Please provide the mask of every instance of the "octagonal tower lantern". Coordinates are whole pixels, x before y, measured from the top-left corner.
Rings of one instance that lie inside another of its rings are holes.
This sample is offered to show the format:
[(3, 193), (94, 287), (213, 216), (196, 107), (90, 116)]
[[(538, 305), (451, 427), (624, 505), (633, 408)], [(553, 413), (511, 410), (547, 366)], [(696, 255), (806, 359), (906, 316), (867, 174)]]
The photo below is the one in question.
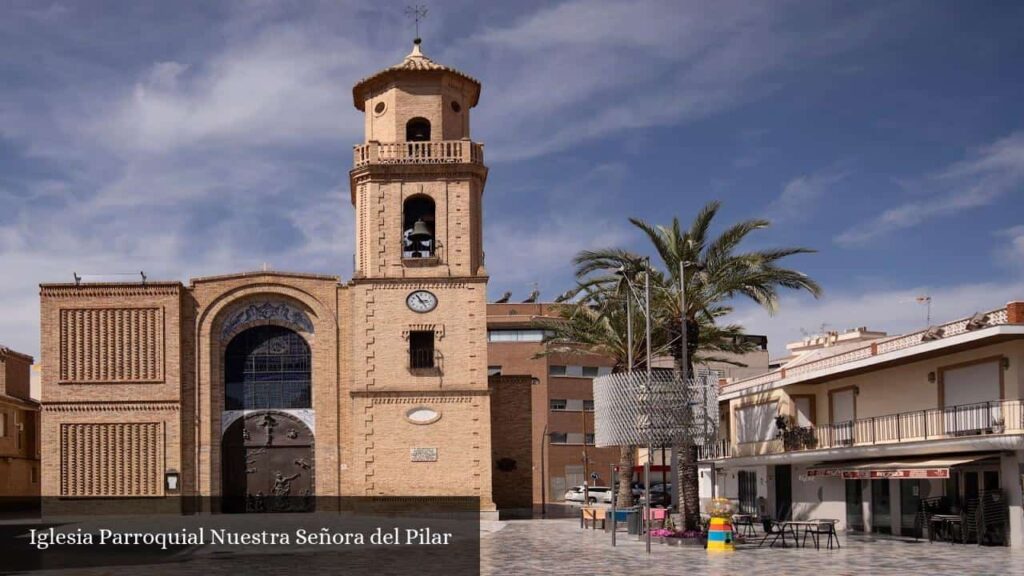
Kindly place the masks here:
[(353, 90), (354, 106), (365, 113), (365, 140), (382, 143), (451, 141), (470, 138), (469, 111), (479, 100), (481, 85), (477, 80), (453, 68), (439, 64), (422, 53), (421, 40), (417, 38), (410, 53), (398, 64), (384, 69), (356, 84)]

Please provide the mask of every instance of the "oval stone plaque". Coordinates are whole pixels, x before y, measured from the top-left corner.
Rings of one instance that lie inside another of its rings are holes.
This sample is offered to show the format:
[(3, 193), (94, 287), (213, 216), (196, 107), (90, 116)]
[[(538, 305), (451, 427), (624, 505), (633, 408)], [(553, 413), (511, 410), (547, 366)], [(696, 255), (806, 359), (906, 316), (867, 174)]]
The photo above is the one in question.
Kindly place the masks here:
[(415, 424), (426, 425), (437, 421), (441, 415), (433, 409), (425, 406), (422, 406), (413, 408), (406, 412), (406, 419)]

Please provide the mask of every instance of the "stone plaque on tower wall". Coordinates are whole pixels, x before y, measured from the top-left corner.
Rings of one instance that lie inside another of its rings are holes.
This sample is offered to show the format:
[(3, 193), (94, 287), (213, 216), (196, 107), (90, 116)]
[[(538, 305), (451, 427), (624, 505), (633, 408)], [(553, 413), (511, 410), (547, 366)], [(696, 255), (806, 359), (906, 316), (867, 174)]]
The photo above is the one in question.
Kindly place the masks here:
[(437, 462), (437, 448), (411, 448), (410, 453), (412, 462)]

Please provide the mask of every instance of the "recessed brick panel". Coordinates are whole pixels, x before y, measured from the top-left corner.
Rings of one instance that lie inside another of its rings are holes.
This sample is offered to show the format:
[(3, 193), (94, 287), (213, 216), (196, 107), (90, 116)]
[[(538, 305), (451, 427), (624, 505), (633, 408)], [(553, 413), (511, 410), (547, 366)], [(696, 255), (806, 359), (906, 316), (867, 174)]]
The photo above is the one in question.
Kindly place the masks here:
[(163, 452), (161, 423), (84, 423), (82, 424), (61, 424), (61, 496), (99, 497), (106, 496), (159, 496), (162, 492), (161, 488)]
[(96, 308), (60, 310), (60, 379), (61, 383), (158, 382), (163, 381), (164, 348), (164, 322), (162, 308)]

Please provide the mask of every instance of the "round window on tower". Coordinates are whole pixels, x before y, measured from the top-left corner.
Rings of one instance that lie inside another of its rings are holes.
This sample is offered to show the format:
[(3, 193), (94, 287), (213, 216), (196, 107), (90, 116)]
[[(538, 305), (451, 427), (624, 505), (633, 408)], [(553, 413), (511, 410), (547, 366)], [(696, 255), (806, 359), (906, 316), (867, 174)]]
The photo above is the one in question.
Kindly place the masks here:
[(374, 108), (375, 115), (380, 116), (385, 112), (387, 107), (385, 102), (382, 101), (377, 103)]
[(458, 102), (453, 100), (451, 103), (451, 108), (453, 112), (457, 113), (461, 112), (461, 106)]

